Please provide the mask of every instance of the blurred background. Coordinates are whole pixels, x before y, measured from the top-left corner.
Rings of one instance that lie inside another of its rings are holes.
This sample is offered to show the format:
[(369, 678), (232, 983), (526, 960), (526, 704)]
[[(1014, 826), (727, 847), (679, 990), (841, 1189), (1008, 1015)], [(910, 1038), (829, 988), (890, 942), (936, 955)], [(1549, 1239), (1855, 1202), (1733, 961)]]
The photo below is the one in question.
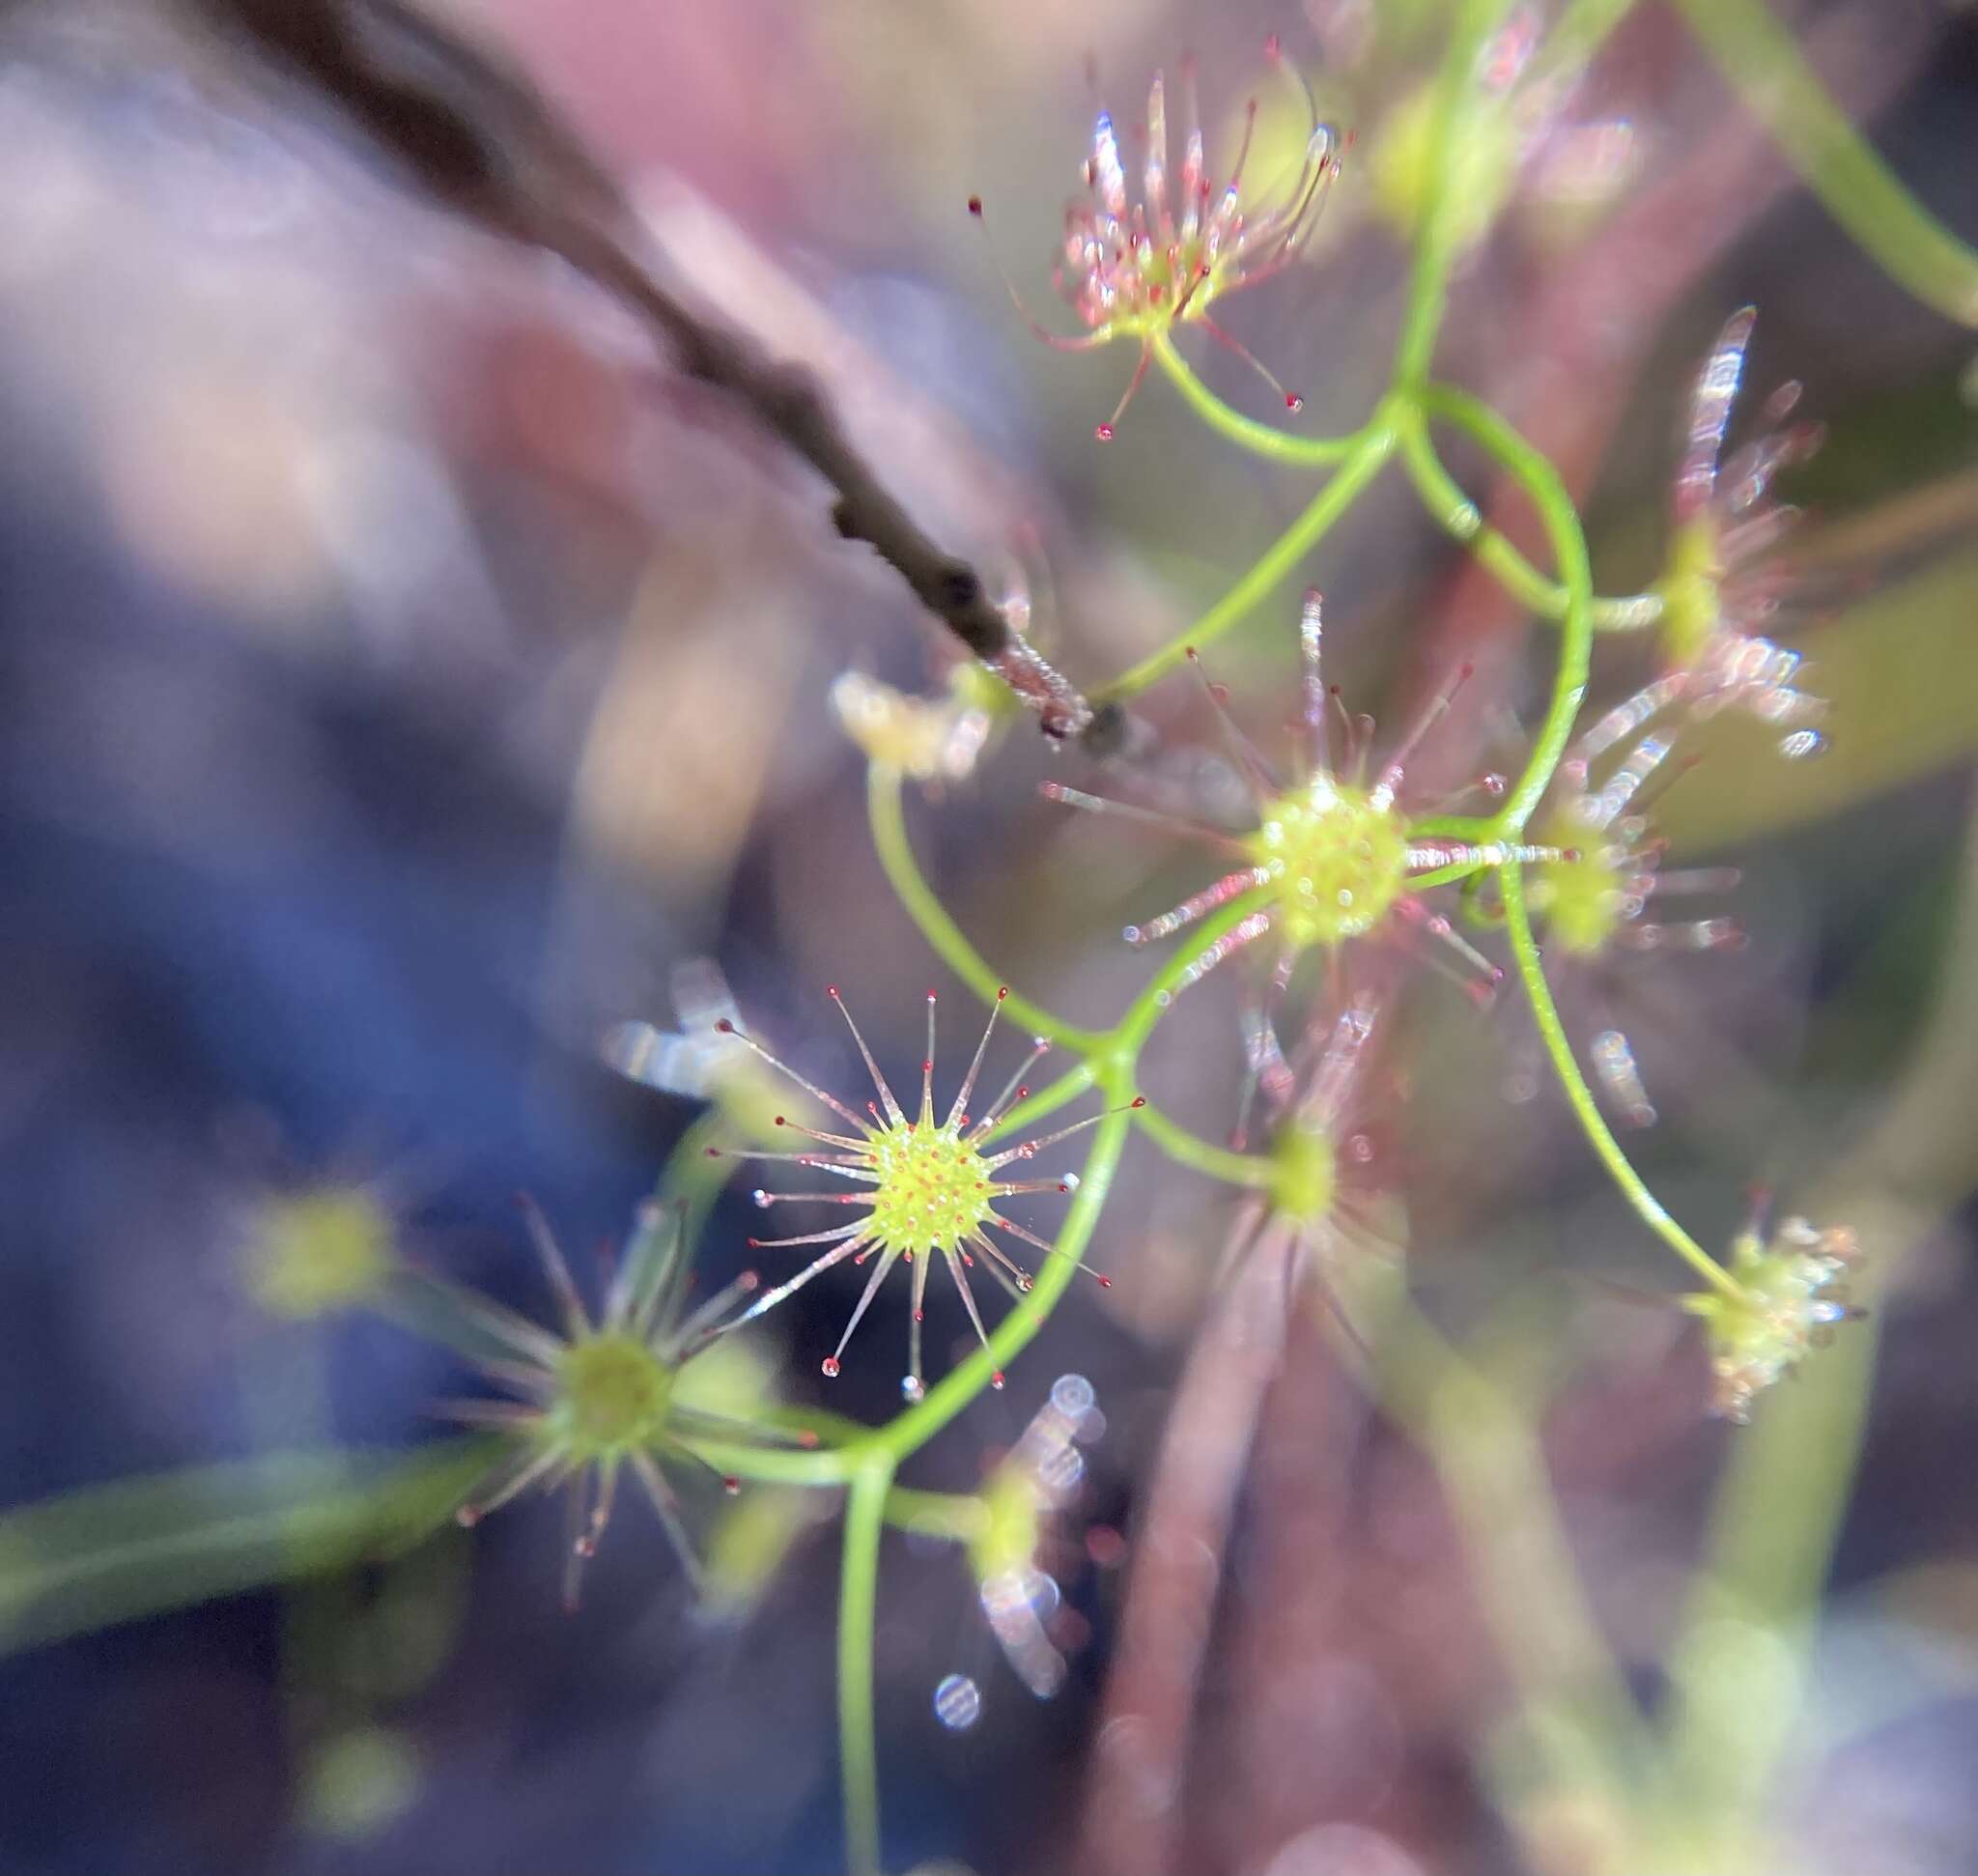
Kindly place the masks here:
[[(943, 695), (951, 653), (809, 472), (572, 270), (438, 202), (212, 0), (0, 10), (0, 1498), (14, 1508), (143, 1475), (331, 1447), (410, 1449), (459, 1365), (381, 1322), (281, 1322), (243, 1280), (243, 1218), (271, 1191), (379, 1180), (406, 1244), (427, 1262), (540, 1313), (510, 1195), (523, 1187), (587, 1246), (621, 1230), (699, 1107), (614, 1072), (600, 1039), (626, 1021), (677, 1022), (681, 967), (715, 958), (759, 1036), (836, 1089), (858, 1083), (827, 981), (911, 1076), (920, 990), (973, 1037), (973, 1005), (897, 910), (871, 851), (862, 764), (827, 694), (856, 671)], [(1459, 269), (1441, 371), (1479, 391), (1553, 456), (1583, 503), (1602, 591), (1655, 577), (1679, 426), (1697, 360), (1738, 305), (1759, 306), (1752, 401), (1785, 379), (1828, 428), (1787, 490), (1808, 601), (1777, 636), (1807, 650), (1831, 747), (1788, 764), (1757, 729), (1717, 734), (1662, 811), (1682, 859), (1738, 867), (1747, 945), (1602, 985), (1628, 1018), (1661, 1117), (1640, 1161), (1707, 1245), (1728, 1241), (1754, 1180), (1847, 1211), (1883, 1263), (1857, 1480), (1775, 1797), (1773, 1822), (1808, 1871), (1964, 1872), (1978, 1844), (1978, 348), (1909, 300), (1835, 231), (1689, 38), (1646, 3), (1478, 169), (1474, 244)], [(1028, 596), (1038, 643), (1079, 682), (1103, 680), (1213, 603), (1311, 497), (1313, 478), (1238, 453), (1150, 382), (1102, 446), (1130, 347), (1068, 357), (1035, 343), (1011, 308), (967, 200), (1027, 300), (1068, 334), (1049, 269), (1099, 95), (1126, 122), (1184, 51), (1198, 56), (1213, 170), (1260, 101), (1255, 164), (1283, 166), (1304, 134), (1262, 57), (1281, 37), (1355, 145), (1310, 260), (1231, 305), (1228, 322), (1331, 433), (1360, 423), (1385, 383), (1417, 204), (1407, 137), (1448, 27), (1438, 0), (730, 0), (725, 6), (435, 0), (433, 12), (523, 67), (619, 177), (698, 302), (821, 374), (849, 431), (932, 535)], [(911, 1471), (967, 1489), (1061, 1376), (1089, 1380), (1104, 1427), (1063, 1517), (1065, 1688), (1039, 1703), (1003, 1663), (951, 1550), (888, 1537), (877, 1646), (888, 1866), (1319, 1876), (1621, 1867), (1570, 1815), (1512, 1832), (1478, 1767), (1508, 1693), (1455, 1523), (1421, 1452), (1368, 1404), (1305, 1298), (1269, 1368), (1201, 1340), (1225, 1280), (1232, 1201), (1134, 1140), (1081, 1283), (1013, 1372)], [(567, 1616), (557, 1605), (560, 1511), (530, 1501), (378, 1567), (100, 1628), (13, 1634), (26, 1527), (0, 1518), (0, 1865), (7, 1872), (827, 1872), (840, 1867), (831, 1522), (759, 1510), (715, 1607), (697, 1611), (649, 1520), (630, 1507)], [(1411, 994), (1396, 1074), (1413, 1091), (1376, 1144), (1405, 1201), (1411, 1277), (1436, 1317), (1524, 1377), (1587, 1599), (1629, 1683), (1653, 1706), (1733, 1433), (1709, 1417), (1705, 1356), (1671, 1314), (1623, 1292), (1668, 1293), (1668, 1262), (1601, 1181), (1511, 1009), (1482, 1018), (1455, 991)], [(1199, 884), (1190, 855), (1037, 798), (1039, 780), (1114, 791), (1100, 764), (1003, 725), (971, 771), (909, 803), (930, 878), (997, 970), (1073, 1021), (1108, 1023), (1144, 979), (1125, 920)], [(1390, 470), (1285, 592), (1216, 648), (1238, 715), (1269, 742), (1292, 710), (1297, 586), (1326, 587), (1333, 676), (1392, 726), (1461, 658), (1480, 676), (1432, 758), (1451, 785), (1512, 750), (1545, 695), (1529, 622), (1434, 529)], [(1978, 17), (1952, 0), (1778, 4), (1851, 114), (1936, 213), (1977, 240)], [(1163, 1756), (1118, 1732), (1128, 1602), (1162, 1593), (1144, 1540), (1173, 1404), (1234, 1456), (1197, 1628), (1175, 1634)], [(1226, 1129), (1241, 1068), (1233, 984), (1183, 998), (1146, 1058), (1148, 1092), (1209, 1134)], [(1149, 692), (1154, 779), (1176, 801), (1227, 786), (1197, 687)], [(853, 1280), (822, 1282), (749, 1345), (811, 1399)], [(895, 1402), (904, 1302), (890, 1297), (853, 1347), (834, 1408), (877, 1419)], [(1190, 354), (1230, 403), (1272, 421), (1282, 403), (1228, 354)], [(753, 1211), (731, 1197), (707, 1238), (708, 1268), (732, 1270)], [(1646, 654), (1603, 646), (1593, 699), (1625, 696)]]

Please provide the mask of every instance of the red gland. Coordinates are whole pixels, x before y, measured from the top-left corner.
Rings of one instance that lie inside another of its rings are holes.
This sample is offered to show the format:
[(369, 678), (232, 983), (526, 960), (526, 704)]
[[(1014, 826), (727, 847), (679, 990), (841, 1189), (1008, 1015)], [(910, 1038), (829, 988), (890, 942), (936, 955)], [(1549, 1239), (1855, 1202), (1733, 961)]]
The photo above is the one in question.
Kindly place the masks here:
[(727, 1035), (734, 1033), (734, 1025), (731, 1019), (721, 1018), (716, 1022), (715, 1027), (718, 1033)]
[(731, 1495), (739, 1494), (741, 1488), (741, 1479), (734, 1475), (724, 1475), (721, 1482), (724, 1492)]
[(980, 217), (983, 213), (983, 206), (981, 196), (973, 194), (968, 199), (968, 211), (973, 216)]
[(1097, 1274), (1097, 1280), (1101, 1288), (1108, 1289), (1113, 1287), (1111, 1278), (1102, 1274)]
[(840, 1363), (837, 1357), (834, 1356), (825, 1357), (821, 1365), (822, 1371), (826, 1377), (835, 1379), (840, 1373)]
[(990, 1384), (993, 1389), (1002, 1390), (1004, 1385), (1004, 1374), (999, 1370), (993, 1372), (990, 1378)]
[(1285, 401), (1287, 411), (1294, 412), (1302, 412), (1305, 404), (1304, 398), (1300, 394), (1286, 391)]
[(1115, 434), (1114, 427), (1111, 423), (1101, 423), (1096, 427), (1095, 434), (1096, 440), (1102, 442), (1112, 441)]
[(1145, 1097), (1138, 1096), (1129, 1104), (1132, 1109), (1139, 1109), (1144, 1107), (1147, 1104)]

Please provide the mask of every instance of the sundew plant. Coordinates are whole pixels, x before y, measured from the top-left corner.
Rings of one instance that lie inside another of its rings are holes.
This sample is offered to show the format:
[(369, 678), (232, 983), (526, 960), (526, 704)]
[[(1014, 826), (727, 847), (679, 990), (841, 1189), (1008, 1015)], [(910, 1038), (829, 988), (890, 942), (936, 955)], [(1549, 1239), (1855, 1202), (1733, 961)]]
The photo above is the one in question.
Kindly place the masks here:
[[(1770, 1157), (1748, 1116), (1742, 1179), (1704, 1182), (1666, 1140), (1732, 1106), (1668, 1009), (1703, 1010), (1767, 939), (1693, 802), (1790, 798), (1849, 760), (1850, 682), (1885, 683), (1854, 616), (1877, 591), (1800, 554), (1799, 484), (1848, 446), (1823, 430), (1823, 389), (1768, 371), (1767, 312), (1693, 281), (1628, 447), (1653, 455), (1659, 511), (1597, 555), (1590, 454), (1541, 448), (1527, 400), (1514, 416), (1467, 386), (1466, 295), (1500, 267), (1499, 225), (1535, 202), (1588, 227), (1642, 179), (1590, 75), (1646, 21), (1709, 60), (1741, 130), (1859, 250), (1851, 293), (1978, 327), (1978, 257), (1896, 181), (1766, 0), (1417, 0), (1391, 8), (1312, 3), (1267, 41), (1098, 79), (1084, 124), (1044, 100), (1008, 136), (1062, 152), (1069, 204), (1039, 228), (986, 177), (951, 203), (977, 325), (1063, 352), (1053, 395), (1079, 402), (1096, 478), (1155, 450), (1164, 480), (1252, 465), (1301, 503), (1201, 615), (1161, 631), (1123, 598), (1101, 631), (1033, 539), (957, 558), (813, 377), (674, 281), (607, 176), (513, 74), (420, 23), (466, 84), (383, 96), (362, 33), (329, 50), (241, 10), (290, 81), (309, 84), (454, 215), (548, 253), (637, 316), (684, 378), (831, 485), (832, 554), (913, 593), (936, 675), (919, 692), (853, 668), (793, 706), (863, 759), (865, 825), (848, 832), (826, 792), (803, 840), (859, 847), (890, 893), (809, 939), (861, 989), (783, 981), (738, 956), (685, 972), (674, 1014), (622, 1008), (596, 1057), (621, 1097), (659, 1088), (697, 1109), (596, 1268), (533, 1200), (514, 1226), (537, 1300), (481, 1293), (381, 1180), (285, 1180), (240, 1208), (230, 1265), (243, 1305), (304, 1341), (350, 1322), (457, 1362), (413, 1454), (334, 1446), (47, 1500), (0, 1517), (0, 1640), (22, 1647), (275, 1581), (333, 1630), (336, 1583), (362, 1567), (413, 1575), (553, 1492), (563, 1520), (538, 1556), (545, 1602), (579, 1609), (604, 1540), (687, 1606), (738, 1621), (791, 1578), (834, 1605), (835, 1866), (865, 1876), (973, 1846), (934, 1836), (904, 1768), (963, 1745), (983, 1711), (1056, 1699), (1081, 1675), (1093, 1722), (1083, 1825), (1023, 1843), (1021, 1867), (1160, 1871), (1236, 1867), (1182, 1823), (1184, 1783), (1221, 1776), (1192, 1710), (1260, 1401), (1286, 1378), (1331, 1377), (1342, 1456), (1373, 1415), (1425, 1465), (1492, 1670), (1488, 1714), (1454, 1729), (1496, 1838), (1485, 1859), (1400, 1816), (1343, 1825), (1268, 1871), (1761, 1872), (1823, 1867), (1803, 1795), (1817, 1613), (1860, 1446), (1883, 1293), (1972, 1180), (1965, 1150), (1887, 1179), (1969, 1087), (1971, 991), (1954, 984), (1886, 1123)], [(1582, 1333), (1652, 1350), (1626, 1409), (1581, 1394), (1578, 1411), (1713, 1428), (1710, 1494), (1681, 1580), (1636, 1621), (1592, 1580), (1556, 1442)], [(1150, 1288), (1154, 1239), (1186, 1239), (1193, 1355), (1141, 1424), (1147, 1461), (1115, 1529), (1087, 1498), (1113, 1404), (1078, 1350)], [(882, 1634), (894, 1573), (937, 1559), (989, 1647), (911, 1693), (934, 1728), (892, 1760)], [(1294, 329), (1319, 289), (1385, 309), (1386, 376), (1336, 435), (1314, 419), (1336, 405), (1252, 336), (1251, 306)], [(399, 1736), (366, 1720), (310, 1748), (312, 1815), (357, 1840), (414, 1802)], [(1446, 537), (1450, 561), (1384, 599), (1351, 577), (1345, 542), (1406, 502)], [(1453, 1185), (1546, 1246), (1518, 1270), (1416, 1251)], [(981, 936), (984, 878), (1063, 932), (1056, 973)], [(914, 931), (926, 965), (874, 1024), (862, 956), (879, 926)], [(1347, 230), (1376, 229), (1401, 265), (1347, 278)], [(1156, 1091), (1210, 1089), (1214, 1112)]]

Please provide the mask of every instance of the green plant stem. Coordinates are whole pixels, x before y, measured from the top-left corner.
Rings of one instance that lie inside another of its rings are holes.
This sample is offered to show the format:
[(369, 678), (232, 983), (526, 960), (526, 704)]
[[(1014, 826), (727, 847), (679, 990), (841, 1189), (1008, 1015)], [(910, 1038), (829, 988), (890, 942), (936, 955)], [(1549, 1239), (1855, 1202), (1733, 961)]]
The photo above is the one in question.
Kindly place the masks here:
[(1289, 577), (1299, 562), (1351, 506), (1385, 465), (1397, 446), (1399, 407), (1385, 400), (1332, 477), (1303, 512), (1219, 601), (1173, 640), (1091, 694), (1094, 704), (1121, 701), (1140, 693), (1182, 662), (1190, 649), (1207, 645), (1244, 619)]
[(1550, 540), (1567, 598), (1551, 696), (1524, 772), (1511, 788), (1491, 824), (1499, 838), (1516, 839), (1545, 792), (1565, 750), (1585, 693), (1591, 655), (1591, 568), (1577, 511), (1552, 464), (1498, 414), (1478, 400), (1451, 386), (1425, 386), (1421, 396), (1422, 413), (1442, 417), (1469, 435), (1516, 479), (1534, 504)]
[(1847, 117), (1807, 63), (1794, 40), (1760, 0), (1677, 0), (1688, 25), (1746, 101), (1762, 116), (1791, 163), (1840, 226), (1892, 279), (1924, 303), (1962, 325), (1978, 327), (1978, 254), (1919, 204)]
[(1151, 1102), (1135, 1113), (1135, 1120), (1146, 1135), (1170, 1159), (1227, 1183), (1255, 1188), (1268, 1187), (1274, 1176), (1270, 1162), (1263, 1157), (1214, 1145), (1173, 1121)]
[[(1005, 985), (960, 930), (918, 869), (905, 827), (900, 771), (876, 760), (868, 769), (867, 802), (872, 833), (881, 865), (898, 899), (936, 953), (984, 1003), (995, 1004)], [(1068, 1023), (1011, 988), (1002, 1006), (1012, 1020), (1057, 1043), (1086, 1052), (1101, 1043), (1100, 1034)]]
[(1330, 467), (1349, 458), (1364, 432), (1337, 438), (1302, 438), (1235, 412), (1206, 388), (1175, 348), (1171, 333), (1163, 329), (1151, 340), (1155, 359), (1191, 408), (1211, 429), (1242, 447), (1275, 462), (1298, 466)]
[(874, 1716), (874, 1640), (880, 1540), (895, 1464), (884, 1450), (871, 1450), (852, 1475), (845, 1512), (837, 1647), (837, 1692), (847, 1859), (851, 1876), (881, 1876), (876, 1735)]
[(1582, 1074), (1547, 985), (1525, 902), (1521, 865), (1508, 860), (1499, 874), (1507, 926), (1515, 964), (1554, 1071), (1581, 1128), (1599, 1160), (1640, 1217), (1711, 1287), (1729, 1297), (1743, 1299), (1746, 1293), (1725, 1268), (1710, 1257), (1656, 1200), (1611, 1133)]
[(1520, 82), (1524, 88), (1549, 87), (1571, 79), (1592, 58), (1600, 45), (1633, 10), (1638, 0), (1570, 0), (1548, 32)]
[[(1540, 617), (1556, 622), (1564, 616), (1569, 598), (1565, 588), (1539, 572), (1503, 533), (1484, 521), (1481, 511), (1449, 473), (1425, 427), (1414, 425), (1402, 431), (1401, 458), (1429, 516), (1463, 546), (1514, 598)], [(1626, 633), (1647, 629), (1660, 620), (1664, 605), (1658, 594), (1646, 593), (1620, 598), (1594, 598), (1590, 610), (1593, 629), (1602, 633)]]
[(1400, 392), (1412, 393), (1426, 381), (1447, 307), (1449, 274), (1461, 250), (1468, 206), (1458, 151), (1465, 115), (1476, 109), (1503, 109), (1501, 100), (1481, 100), (1474, 83), (1484, 46), (1510, 0), (1459, 0), (1436, 83), (1428, 146), (1424, 215), (1417, 237), (1402, 327), (1396, 354), (1392, 382)]
[(885, 1515), (887, 1522), (913, 1533), (958, 1544), (971, 1543), (982, 1534), (988, 1522), (988, 1511), (981, 1497), (973, 1493), (950, 1493), (923, 1491), (893, 1485), (888, 1496)]
[(1007, 1110), (982, 1137), (983, 1144), (993, 1144), (1026, 1128), (1049, 1115), (1093, 1086), (1097, 1072), (1089, 1057), (1081, 1060), (1047, 1086), (1028, 1095)]
[(286, 1453), (94, 1487), (0, 1516), (0, 1655), (317, 1571), (338, 1568), (407, 1547), (445, 1521), (488, 1463), (494, 1441), (478, 1435), (437, 1443), (410, 1456), (347, 1451)]

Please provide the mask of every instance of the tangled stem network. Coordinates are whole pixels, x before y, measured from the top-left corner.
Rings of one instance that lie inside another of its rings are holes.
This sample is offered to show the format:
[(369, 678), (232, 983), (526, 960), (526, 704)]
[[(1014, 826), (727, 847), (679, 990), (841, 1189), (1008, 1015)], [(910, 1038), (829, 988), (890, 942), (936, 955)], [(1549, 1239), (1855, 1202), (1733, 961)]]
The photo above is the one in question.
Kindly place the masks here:
[[(1597, 1094), (1555, 1003), (1556, 975), (1619, 951), (1728, 949), (1729, 921), (1654, 919), (1650, 900), (1725, 879), (1671, 873), (1642, 813), (1652, 784), (1679, 768), (1690, 725), (1713, 713), (1756, 717), (1791, 757), (1819, 747), (1823, 707), (1775, 634), (1796, 589), (1773, 555), (1794, 517), (1772, 495), (1818, 441), (1792, 414), (1796, 387), (1772, 399), (1752, 441), (1734, 442), (1734, 408), (1756, 327), (1748, 307), (1726, 322), (1690, 397), (1663, 574), (1646, 592), (1597, 597), (1579, 516), (1556, 467), (1484, 401), (1433, 376), (1455, 265), (1490, 229), (1474, 188), (1478, 151), (1512, 151), (1503, 73), (1515, 65), (1567, 85), (1629, 11), (1628, 0), (1574, 0), (1548, 26), (1512, 0), (1455, 0), (1437, 72), (1405, 122), (1411, 263), (1388, 384), (1349, 435), (1301, 436), (1230, 410), (1195, 376), (1173, 341), (1191, 326), (1249, 358), (1213, 313), (1236, 290), (1288, 282), (1339, 177), (1346, 138), (1323, 121), (1294, 63), (1274, 43), (1269, 56), (1307, 102), (1301, 156), (1259, 187), (1246, 126), (1226, 178), (1212, 181), (1187, 70), (1177, 160), (1164, 78), (1151, 85), (1135, 199), (1133, 138), (1102, 111), (1058, 253), (1057, 285), (1084, 330), (1050, 342), (1077, 352), (1127, 340), (1140, 355), (1106, 439), (1154, 364), (1216, 436), (1279, 467), (1328, 473), (1301, 513), (1202, 616), (1089, 694), (1119, 707), (1249, 621), (1305, 568), (1389, 465), (1401, 466), (1432, 517), (1555, 634), (1546, 701), (1522, 763), (1480, 812), (1414, 786), (1417, 752), (1458, 702), (1460, 672), (1388, 751), (1321, 678), (1319, 600), (1306, 604), (1293, 766), (1282, 775), (1241, 732), (1219, 688), (1201, 679), (1251, 797), (1251, 825), (1180, 827), (1226, 860), (1186, 900), (1126, 928), (1139, 947), (1184, 932), (1112, 1024), (1085, 1027), (1003, 985), (916, 866), (901, 806), (901, 777), (959, 785), (994, 732), (983, 686), (1003, 682), (1060, 739), (1094, 720), (1088, 698), (1028, 645), (969, 566), (943, 555), (856, 459), (819, 397), (686, 311), (609, 239), (502, 200), (493, 176), (459, 177), (482, 218), (576, 258), (663, 331), (688, 372), (739, 396), (833, 483), (839, 532), (873, 547), (981, 664), (941, 702), (924, 706), (864, 679), (839, 685), (837, 708), (868, 754), (874, 843), (906, 914), (992, 1016), (951, 1106), (934, 1107), (933, 997), (918, 1109), (903, 1109), (853, 1025), (876, 1094), (861, 1112), (776, 1060), (729, 1013), (684, 1036), (621, 1025), (610, 1057), (626, 1073), (716, 1103), (669, 1164), (592, 1314), (540, 1214), (526, 1220), (558, 1313), (549, 1327), (397, 1258), (367, 1216), (320, 1208), (280, 1218), (248, 1274), (262, 1307), (299, 1322), (336, 1306), (380, 1308), (457, 1350), (499, 1395), (447, 1405), (499, 1449), (466, 1502), (470, 1521), (536, 1486), (567, 1489), (569, 1595), (630, 1472), (693, 1576), (692, 1481), (764, 1482), (843, 1495), (837, 1676), (849, 1863), (862, 1876), (881, 1869), (872, 1646), (884, 1526), (930, 1531), (962, 1547), (990, 1624), (1024, 1685), (1046, 1693), (1064, 1672), (1042, 1584), (1078, 1442), (1091, 1433), (1089, 1390), (1059, 1393), (977, 1492), (947, 1494), (899, 1487), (896, 1472), (1005, 1374), (1083, 1268), (1130, 1142), (1138, 1136), (1193, 1172), (1246, 1191), (1320, 1258), (1359, 1262), (1376, 1220), (1358, 1180), (1359, 1114), (1385, 1003), (1347, 978), (1368, 955), (1439, 962), (1487, 1001), (1509, 968), (1567, 1109), (1636, 1218), (1688, 1268), (1717, 1411), (1739, 1420), (1856, 1312), (1842, 1291), (1860, 1258), (1848, 1229), (1755, 1220), (1715, 1259), (1653, 1194), (1601, 1113), (1651, 1118), (1624, 1035), (1604, 1024), (1589, 1048)], [(1978, 257), (1928, 216), (1853, 131), (1761, 0), (1676, 0), (1692, 29), (1746, 97), (1783, 102), (1773, 128), (1819, 196), (1891, 277), (1950, 317), (1978, 325)], [(726, 1412), (697, 1387), (728, 1337), (840, 1264), (869, 1267), (827, 1374), (900, 1263), (913, 1272), (902, 1409), (870, 1428), (801, 1408)], [(759, 1190), (756, 1203), (850, 1208), (856, 1217), (756, 1247), (815, 1253), (767, 1291), (751, 1271), (690, 1302), (693, 1242), (751, 1114), (721, 1035), (744, 1046), (821, 1105), (814, 1121), (777, 1117), (805, 1146), (761, 1156), (821, 1174), (825, 1190)], [(1229, 1145), (1197, 1135), (1137, 1093), (1139, 1069), (1177, 994), (1253, 947), (1265, 965), (1236, 1030), (1250, 1077)], [(1631, 1706), (1625, 1729), (1528, 1727), (1561, 1792), (1624, 1791), (1655, 1747)], [(1429, 1437), (1486, 1431), (1492, 1480), (1543, 1467), (1520, 1454), (1454, 1351), (1412, 1422)], [(1440, 457), (1437, 431), (1453, 431), (1530, 502), (1549, 561), (1536, 565), (1492, 527)], [(979, 1345), (929, 1383), (920, 1350), (928, 1269), (944, 1262)], [(1653, 647), (1653, 675), (1583, 723), (1596, 631)], [(1003, 1004), (1040, 1039), (996, 1101), (969, 1110)], [(1055, 1193), (1070, 1201), (1051, 1237), (1006, 1216), (1009, 1200)], [(1053, 782), (1057, 800), (1145, 822), (1160, 811)], [(1076, 1134), (1084, 1162), (1053, 1178), (1010, 1177)], [(1016, 1304), (991, 1330), (970, 1284), (985, 1268)], [(1105, 1104), (1088, 1119), (1008, 1143), (1088, 1094)], [(401, 86), (366, 117), (390, 127), (424, 93)], [(1070, 1065), (1044, 1087), (1024, 1079), (1051, 1047)], [(1403, 1308), (1394, 1315), (1411, 1348), (1438, 1344)], [(1525, 1528), (1509, 1580), (1546, 1546)], [(1637, 1857), (1642, 1866), (1702, 1866), (1711, 1859)], [(1455, 933), (1447, 905), (1474, 919), (1478, 940)], [(1251, 1102), (1260, 1095), (1260, 1151), (1250, 1151)], [(1496, 1506), (1467, 1521), (1487, 1546)]]

